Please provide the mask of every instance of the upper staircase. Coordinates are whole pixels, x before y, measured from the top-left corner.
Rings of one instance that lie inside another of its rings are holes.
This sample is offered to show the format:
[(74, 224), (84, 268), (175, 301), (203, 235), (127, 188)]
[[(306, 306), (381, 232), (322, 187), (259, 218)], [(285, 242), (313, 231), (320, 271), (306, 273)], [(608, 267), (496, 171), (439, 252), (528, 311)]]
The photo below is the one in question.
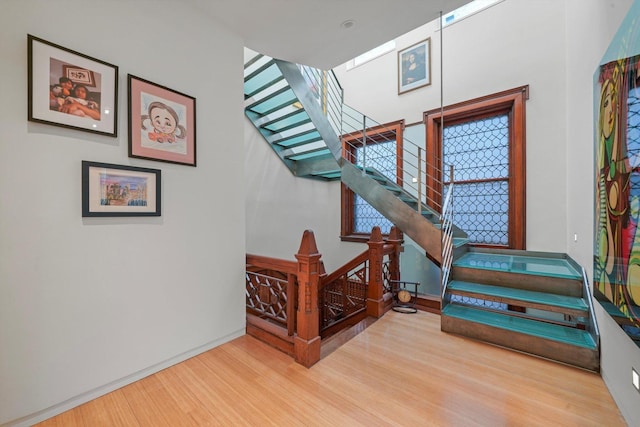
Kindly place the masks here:
[[(342, 90), (333, 73), (293, 64), (256, 53), (245, 62), (245, 114), (275, 152), (295, 176), (323, 180), (340, 180), (423, 248), (430, 259), (440, 265), (442, 256), (439, 196), (425, 200), (424, 172), (430, 167), (418, 152), (423, 149), (405, 139), (402, 166), (396, 167), (395, 136), (393, 148), (379, 142), (390, 132), (381, 125), (342, 103)], [(454, 226), (452, 229), (457, 246), (466, 243), (467, 234)], [(376, 140), (377, 153), (367, 155), (367, 138)], [(366, 150), (359, 157), (349, 153), (362, 149)], [(351, 135), (348, 142), (339, 135)], [(393, 170), (389, 170), (389, 158), (393, 161)]]
[(327, 180), (340, 180), (340, 170), (341, 148), (338, 136), (322, 113), (318, 104), (317, 89), (314, 93), (296, 64), (276, 60), (266, 56), (258, 54), (245, 63), (245, 114), (295, 176)]
[[(428, 164), (423, 148), (404, 138), (401, 158), (397, 157), (395, 136), (388, 140), (394, 144), (382, 143), (391, 131), (343, 103), (341, 87), (332, 72), (301, 66), (251, 52), (245, 60), (245, 114), (279, 157), (295, 176), (326, 181), (340, 180), (421, 247), (428, 258), (442, 269), (441, 313), (443, 330), (485, 341), (592, 370), (599, 370), (599, 337), (586, 276), (574, 262), (564, 256), (516, 251), (485, 251), (469, 250), (467, 234), (455, 226), (451, 213), (452, 181), (439, 165)], [(367, 140), (375, 140), (375, 148), (368, 148)], [(447, 194), (438, 193), (438, 189), (446, 190)], [(428, 171), (435, 171), (435, 176), (429, 176)]]

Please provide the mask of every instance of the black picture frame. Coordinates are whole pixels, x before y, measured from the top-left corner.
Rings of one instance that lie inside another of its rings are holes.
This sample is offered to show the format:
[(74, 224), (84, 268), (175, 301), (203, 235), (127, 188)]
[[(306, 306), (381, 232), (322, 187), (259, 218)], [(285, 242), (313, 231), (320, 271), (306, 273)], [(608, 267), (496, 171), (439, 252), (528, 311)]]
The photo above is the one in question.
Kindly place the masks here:
[(116, 217), (139, 216), (161, 216), (161, 170), (89, 161), (82, 161), (82, 217)]
[(118, 89), (118, 67), (114, 65), (28, 34), (28, 121), (117, 137)]

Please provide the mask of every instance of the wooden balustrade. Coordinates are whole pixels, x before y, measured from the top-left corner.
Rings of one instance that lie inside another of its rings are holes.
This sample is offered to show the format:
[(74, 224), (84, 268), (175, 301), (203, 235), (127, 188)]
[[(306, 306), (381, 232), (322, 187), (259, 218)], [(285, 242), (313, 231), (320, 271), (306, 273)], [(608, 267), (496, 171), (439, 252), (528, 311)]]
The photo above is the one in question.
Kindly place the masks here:
[(382, 267), (384, 255), (383, 251), (384, 243), (380, 228), (376, 226), (372, 230), (370, 239), (368, 243), (369, 249), (369, 278), (367, 292), (367, 314), (377, 318), (381, 317), (384, 312), (384, 302), (383, 269)]
[[(394, 227), (385, 243), (378, 227), (374, 227), (368, 244), (370, 248), (329, 275), (325, 273), (313, 232), (309, 230), (304, 231), (299, 249), (295, 256), (297, 262), (247, 254), (246, 258), (247, 280), (247, 333), (258, 338), (291, 355), (300, 364), (310, 367), (320, 359), (321, 329), (329, 323), (337, 324), (360, 312), (362, 316), (381, 317), (390, 306), (390, 299), (384, 296), (390, 280), (399, 280), (399, 255), (402, 241), (399, 231)], [(324, 307), (324, 303), (332, 305), (331, 310), (342, 311), (335, 318), (324, 320), (327, 316)], [(320, 293), (325, 291), (333, 293), (330, 297)], [(332, 334), (338, 328), (332, 326)], [(384, 263), (385, 255), (389, 260)], [(318, 304), (323, 301), (323, 308)]]
[(294, 355), (296, 362), (308, 367), (320, 360), (320, 332), (319, 323), (318, 292), (321, 272), (320, 254), (317, 248), (313, 231), (306, 230), (303, 235), (302, 241), (298, 252), (295, 256), (298, 261), (298, 287), (297, 336), (295, 340)]

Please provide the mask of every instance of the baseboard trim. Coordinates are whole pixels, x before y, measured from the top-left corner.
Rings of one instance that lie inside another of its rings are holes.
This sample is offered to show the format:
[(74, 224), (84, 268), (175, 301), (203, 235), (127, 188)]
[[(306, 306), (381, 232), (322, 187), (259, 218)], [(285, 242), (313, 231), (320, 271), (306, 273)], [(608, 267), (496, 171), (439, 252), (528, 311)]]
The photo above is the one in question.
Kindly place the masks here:
[(241, 336), (245, 335), (245, 327), (220, 338), (180, 354), (176, 356), (127, 376), (71, 398), (58, 404), (26, 416), (13, 420), (1, 425), (0, 427), (27, 427), (45, 420), (118, 389), (149, 376), (169, 367), (182, 362)]

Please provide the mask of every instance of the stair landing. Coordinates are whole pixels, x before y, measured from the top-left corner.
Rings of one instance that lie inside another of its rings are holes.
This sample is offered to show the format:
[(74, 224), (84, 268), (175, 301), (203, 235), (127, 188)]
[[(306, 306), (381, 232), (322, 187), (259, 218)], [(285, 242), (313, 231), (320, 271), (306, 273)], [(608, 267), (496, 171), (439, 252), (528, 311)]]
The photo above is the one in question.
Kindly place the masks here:
[(513, 254), (508, 254), (477, 252), (467, 252), (454, 262), (454, 266), (478, 269), (534, 275), (581, 280), (583, 275), (576, 266), (566, 258), (543, 256), (519, 255), (517, 252)]

